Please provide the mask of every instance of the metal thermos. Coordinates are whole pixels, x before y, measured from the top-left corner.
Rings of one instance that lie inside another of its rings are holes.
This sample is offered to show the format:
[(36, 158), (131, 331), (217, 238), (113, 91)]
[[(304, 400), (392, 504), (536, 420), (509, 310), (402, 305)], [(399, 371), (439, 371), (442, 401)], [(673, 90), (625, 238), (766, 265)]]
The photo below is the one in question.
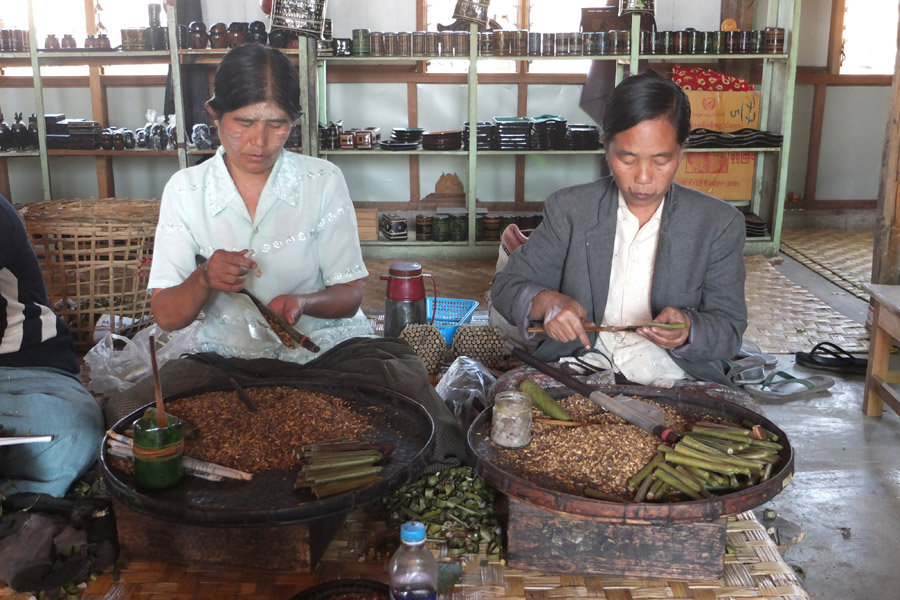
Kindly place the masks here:
[(436, 296), (436, 284), (431, 274), (422, 274), (422, 267), (418, 263), (410, 262), (398, 262), (390, 266), (388, 275), (381, 275), (379, 279), (388, 281), (385, 296), (385, 310), (384, 333), (385, 337), (396, 337), (409, 324), (426, 322), (426, 296), (424, 282), (424, 277), (431, 277), (435, 296)]

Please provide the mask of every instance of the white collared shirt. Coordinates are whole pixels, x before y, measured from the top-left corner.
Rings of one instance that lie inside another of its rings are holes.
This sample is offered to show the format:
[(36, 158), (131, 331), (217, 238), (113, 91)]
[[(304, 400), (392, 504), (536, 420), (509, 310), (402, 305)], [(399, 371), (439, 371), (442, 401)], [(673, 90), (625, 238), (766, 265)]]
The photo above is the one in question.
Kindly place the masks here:
[[(621, 193), (619, 191), (616, 230), (607, 301), (602, 324), (611, 326), (634, 325), (652, 321), (653, 317), (650, 301), (650, 296), (664, 200), (660, 204), (648, 222), (641, 227), (637, 218), (629, 209)], [(687, 377), (686, 373), (674, 362), (666, 350), (635, 333), (600, 332), (594, 347), (613, 359), (613, 368), (635, 383), (670, 387), (673, 381)]]

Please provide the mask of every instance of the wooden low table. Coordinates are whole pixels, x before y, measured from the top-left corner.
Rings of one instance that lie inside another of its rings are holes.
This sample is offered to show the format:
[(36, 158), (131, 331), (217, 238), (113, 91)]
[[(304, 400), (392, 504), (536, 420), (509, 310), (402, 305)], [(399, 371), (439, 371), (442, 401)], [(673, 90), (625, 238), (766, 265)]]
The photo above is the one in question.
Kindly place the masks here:
[(874, 313), (870, 337), (870, 346), (862, 410), (867, 416), (880, 417), (883, 411), (883, 405), (887, 404), (894, 412), (900, 414), (900, 393), (887, 384), (900, 383), (900, 372), (889, 372), (889, 360), (891, 348), (894, 340), (900, 340), (900, 285), (890, 285), (865, 283), (861, 285), (870, 295), (874, 309)]

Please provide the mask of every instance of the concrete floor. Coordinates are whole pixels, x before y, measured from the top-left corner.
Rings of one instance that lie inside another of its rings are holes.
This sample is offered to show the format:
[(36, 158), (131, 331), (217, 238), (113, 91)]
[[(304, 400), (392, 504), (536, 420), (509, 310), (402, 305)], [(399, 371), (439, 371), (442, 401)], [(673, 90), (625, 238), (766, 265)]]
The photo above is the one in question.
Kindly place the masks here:
[[(827, 392), (811, 399), (782, 403), (762, 402), (766, 415), (787, 433), (795, 451), (795, 475), (792, 483), (764, 507), (774, 508), (780, 516), (795, 524), (803, 534), (802, 539), (787, 550), (783, 556), (788, 564), (800, 566), (806, 575), (802, 585), (815, 600), (855, 600), (900, 598), (900, 571), (893, 562), (900, 537), (900, 455), (893, 452), (900, 447), (900, 418), (887, 408), (882, 418), (867, 418), (861, 411), (864, 383), (863, 376), (826, 374), (835, 376), (837, 384)], [(863, 324), (867, 310), (866, 303), (846, 293), (786, 256), (784, 262), (775, 268), (850, 319)], [(827, 373), (796, 366), (793, 355), (780, 355), (777, 368), (799, 376)], [(841, 529), (849, 527), (849, 538)]]

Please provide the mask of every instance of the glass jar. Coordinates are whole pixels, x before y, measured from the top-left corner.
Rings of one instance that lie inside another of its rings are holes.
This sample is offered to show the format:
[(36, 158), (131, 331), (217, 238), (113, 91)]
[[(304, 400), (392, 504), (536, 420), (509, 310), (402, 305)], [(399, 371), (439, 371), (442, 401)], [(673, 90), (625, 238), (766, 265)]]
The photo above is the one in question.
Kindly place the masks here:
[(449, 215), (443, 214), (434, 215), (432, 227), (432, 240), (436, 242), (445, 242), (449, 240), (450, 226), (450, 219)]
[(397, 33), (383, 33), (383, 44), (384, 56), (391, 57), (397, 56), (399, 50), (398, 37)]
[(526, 446), (531, 440), (532, 418), (531, 400), (525, 393), (510, 391), (498, 393), (495, 397), (492, 412), (491, 441), (497, 445), (508, 448), (520, 448)]
[(375, 56), (377, 57), (384, 56), (384, 48), (385, 34), (382, 32), (370, 32), (369, 40), (370, 42), (370, 50), (371, 56)]
[(396, 37), (397, 41), (397, 56), (412, 56), (412, 34), (409, 32), (398, 32)]
[(541, 52), (542, 56), (554, 56), (556, 53), (555, 49), (556, 39), (556, 33), (542, 33)]
[(430, 31), (425, 33), (425, 56), (439, 56), (440, 39), (441, 33)]
[(449, 241), (466, 241), (468, 238), (468, 215), (464, 214), (456, 214), (450, 215), (449, 224)]
[(455, 56), (464, 57), (468, 57), (470, 52), (470, 34), (465, 31), (455, 32), (454, 45), (454, 52)]
[(786, 43), (785, 33), (785, 29), (778, 27), (766, 27), (764, 31), (765, 37), (764, 49), (766, 54), (780, 54), (785, 52)]
[(420, 215), (422, 214), (416, 216), (416, 241), (428, 241), (432, 240), (433, 217), (429, 215)]
[(412, 56), (426, 56), (426, 32), (418, 31), (416, 32), (412, 32), (411, 36), (412, 42)]

